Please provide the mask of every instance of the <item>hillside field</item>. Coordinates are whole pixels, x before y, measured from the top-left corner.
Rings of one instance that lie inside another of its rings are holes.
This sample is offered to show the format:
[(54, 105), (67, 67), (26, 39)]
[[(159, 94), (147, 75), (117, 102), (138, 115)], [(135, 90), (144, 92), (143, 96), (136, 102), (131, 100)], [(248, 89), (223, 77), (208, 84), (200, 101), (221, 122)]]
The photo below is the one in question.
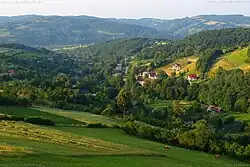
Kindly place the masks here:
[[(32, 165), (42, 167), (66, 167), (70, 166), (83, 167), (101, 167), (105, 166), (114, 167), (150, 167), (154, 166), (163, 167), (167, 166), (176, 167), (198, 167), (237, 166), (250, 166), (247, 164), (224, 156), (220, 159), (213, 159), (213, 155), (174, 147), (167, 151), (164, 150), (164, 144), (145, 140), (132, 136), (126, 135), (118, 129), (110, 128), (95, 128), (73, 127), (66, 127), (66, 125), (72, 123), (72, 115), (64, 115), (63, 117), (61, 112), (70, 112), (61, 110), (57, 111), (47, 108), (40, 108), (40, 110), (47, 110), (47, 112), (26, 108), (12, 108), (0, 107), (0, 113), (4, 112), (10, 114), (15, 112), (15, 114), (24, 115), (30, 112), (37, 116), (41, 115), (50, 119), (52, 114), (55, 121), (56, 120), (64, 118), (62, 121), (65, 126), (61, 126), (49, 127), (33, 125), (21, 122), (0, 121), (0, 154), (4, 156), (0, 156), (0, 166), (21, 166), (27, 167)], [(79, 120), (92, 121), (93, 117), (86, 117), (86, 113), (77, 115)], [(104, 118), (98, 120), (102, 123), (107, 123), (103, 116), (99, 116)], [(44, 114), (48, 114), (46, 117)]]
[[(233, 52), (228, 53), (217, 59), (217, 62), (213, 65), (209, 71), (208, 76), (210, 77), (214, 77), (214, 76), (219, 68), (219, 67), (223, 67), (226, 70), (236, 69), (240, 69), (244, 71), (245, 72), (249, 72), (250, 70), (250, 64), (245, 63), (245, 61), (247, 58), (247, 49), (249, 48), (243, 48), (245, 49), (240, 49)], [(198, 59), (198, 57), (196, 56), (190, 56), (192, 57), (182, 58), (178, 59), (172, 63), (166, 65), (162, 67), (157, 69), (165, 71), (169, 76), (170, 76), (173, 71), (174, 73), (174, 70), (172, 70), (173, 65), (176, 63), (180, 64), (181, 66), (181, 70), (176, 72), (177, 75), (181, 74), (179, 73), (187, 72), (187, 74), (200, 74), (200, 72), (196, 70), (196, 63)]]
[(190, 57), (178, 59), (172, 63), (166, 65), (156, 70), (162, 70), (166, 72), (170, 77), (171, 75), (171, 73), (175, 71), (171, 69), (175, 63), (177, 63), (181, 65), (181, 70), (177, 71), (176, 74), (179, 75), (180, 73), (187, 72), (187, 74), (199, 74), (201, 73), (196, 70), (196, 63), (198, 59), (198, 57), (196, 56), (190, 56)]
[(245, 63), (245, 61), (247, 58), (247, 49), (249, 48), (245, 48), (243, 49), (237, 50), (233, 52), (226, 54), (220, 58), (218, 58), (217, 63), (216, 62), (210, 70), (209, 75), (210, 76), (214, 76), (216, 72), (219, 68), (220, 67), (222, 67), (227, 70), (236, 69), (240, 69), (246, 72), (250, 71), (250, 64)]

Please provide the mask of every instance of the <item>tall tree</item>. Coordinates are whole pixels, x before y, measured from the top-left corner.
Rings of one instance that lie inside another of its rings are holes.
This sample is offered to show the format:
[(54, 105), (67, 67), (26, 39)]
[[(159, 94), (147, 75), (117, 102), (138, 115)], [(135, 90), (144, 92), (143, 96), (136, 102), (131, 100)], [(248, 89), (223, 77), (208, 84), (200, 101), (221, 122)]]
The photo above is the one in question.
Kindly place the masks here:
[(130, 100), (131, 96), (130, 98), (130, 93), (124, 89), (121, 89), (117, 97), (117, 102), (116, 100), (117, 105), (122, 111), (126, 111), (127, 110), (131, 107), (131, 102)]

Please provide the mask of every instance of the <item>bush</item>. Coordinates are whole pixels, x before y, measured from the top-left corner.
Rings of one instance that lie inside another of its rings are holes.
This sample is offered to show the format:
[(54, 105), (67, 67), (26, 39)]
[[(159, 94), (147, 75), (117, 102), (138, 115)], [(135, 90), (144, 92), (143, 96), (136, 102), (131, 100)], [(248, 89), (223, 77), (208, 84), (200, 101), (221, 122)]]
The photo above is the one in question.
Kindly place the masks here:
[(32, 118), (28, 118), (27, 117), (26, 122), (33, 124), (40, 125), (52, 126), (55, 126), (55, 123), (52, 121), (48, 119), (39, 117), (30, 117)]
[(107, 116), (111, 116), (113, 114), (114, 110), (113, 106), (110, 104), (108, 104), (105, 109), (106, 110), (103, 110), (101, 114)]
[(5, 114), (0, 114), (0, 120), (11, 120), (10, 116)]
[(21, 121), (25, 122), (25, 118), (17, 116), (14, 116), (14, 115), (9, 118), (13, 121)]
[(87, 124), (86, 127), (89, 128), (109, 128), (109, 126), (104, 124), (98, 123), (94, 123), (96, 124)]
[(26, 98), (17, 98), (17, 104), (21, 106), (28, 107), (32, 106), (32, 103), (30, 99)]

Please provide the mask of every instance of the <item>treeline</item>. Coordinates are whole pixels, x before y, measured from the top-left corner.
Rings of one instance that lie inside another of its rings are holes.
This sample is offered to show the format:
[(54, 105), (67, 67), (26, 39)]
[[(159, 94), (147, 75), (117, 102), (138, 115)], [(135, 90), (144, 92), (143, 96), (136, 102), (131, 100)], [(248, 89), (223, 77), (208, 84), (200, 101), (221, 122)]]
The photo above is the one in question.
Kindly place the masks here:
[(198, 99), (201, 102), (207, 104), (213, 104), (219, 106), (224, 110), (227, 111), (245, 112), (250, 112), (250, 106), (249, 102), (250, 96), (250, 73), (244, 74), (244, 72), (240, 70), (235, 70), (227, 71), (222, 68), (220, 68), (215, 78), (210, 79), (209, 81), (202, 84), (200, 84)]
[(242, 48), (250, 45), (250, 29), (244, 28), (237, 28), (235, 29), (231, 29), (213, 30), (201, 32), (187, 37), (181, 40), (171, 41), (163, 45), (155, 45), (152, 47), (148, 47), (142, 50), (143, 51), (137, 55), (138, 59), (150, 59), (154, 58), (154, 62), (156, 62), (157, 67), (162, 66), (162, 62), (165, 60), (182, 57), (192, 56), (193, 55), (197, 55), (201, 56), (204, 55), (211, 50), (222, 50), (225, 54), (238, 48)]
[(223, 51), (219, 50), (211, 50), (211, 51), (209, 50), (208, 52), (203, 55), (200, 56), (196, 64), (196, 69), (200, 71), (200, 72), (204, 74), (205, 73), (209, 71), (209, 70), (215, 62), (217, 58), (223, 54)]
[(131, 79), (127, 78), (125, 85), (127, 85), (127, 91), (133, 95), (134, 99), (142, 101), (147, 104), (148, 101), (175, 100), (187, 100), (189, 101), (196, 100), (204, 104), (213, 105), (221, 107), (225, 111), (243, 112), (245, 113), (250, 112), (250, 89), (249, 85), (250, 81), (250, 73), (245, 73), (239, 69), (227, 71), (222, 68), (219, 68), (215, 77), (197, 84), (197, 83), (190, 84), (187, 79), (181, 76), (179, 77), (174, 76), (170, 77), (161, 78), (148, 83), (143, 86), (139, 85), (135, 80), (134, 83), (130, 83)]

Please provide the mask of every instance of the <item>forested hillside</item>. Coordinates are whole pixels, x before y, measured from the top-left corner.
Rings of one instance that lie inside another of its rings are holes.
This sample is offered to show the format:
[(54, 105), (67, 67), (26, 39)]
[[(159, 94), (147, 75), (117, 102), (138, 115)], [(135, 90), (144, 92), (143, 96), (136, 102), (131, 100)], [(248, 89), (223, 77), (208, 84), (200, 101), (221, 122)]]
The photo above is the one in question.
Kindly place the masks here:
[(57, 46), (64, 45), (85, 44), (89, 44), (123, 38), (145, 37), (170, 39), (175, 38), (165, 32), (160, 32), (152, 28), (145, 27), (137, 25), (126, 24), (113, 21), (106, 19), (84, 16), (71, 16), (67, 17), (57, 16), (36, 16), (31, 15), (31, 16), (10, 17), (7, 22), (4, 18), (0, 24), (0, 43), (13, 42), (22, 43), (27, 45), (38, 46), (51, 46), (49, 45)]
[(157, 67), (165, 65), (170, 59), (172, 59), (196, 55), (197, 56), (203, 57), (207, 55), (210, 55), (217, 50), (221, 50), (224, 54), (225, 53), (232, 51), (238, 48), (242, 48), (248, 46), (250, 42), (250, 29), (244, 28), (240, 28), (236, 29), (232, 29), (214, 30), (202, 32), (187, 37), (182, 40), (170, 41), (163, 45), (162, 44), (154, 45), (151, 49), (150, 47), (143, 49), (141, 53), (139, 53), (138, 58), (141, 59), (150, 59), (154, 58), (154, 62), (155, 62)]
[(232, 28), (242, 27), (249, 28), (250, 26), (250, 18), (242, 15), (198, 15), (200, 16), (189, 17), (171, 20), (152, 19), (148, 18), (140, 19), (136, 20), (132, 19), (115, 19), (115, 21), (121, 22), (123, 23), (134, 24), (148, 27), (156, 29), (159, 31), (165, 31), (174, 35), (183, 37), (197, 33), (202, 31), (219, 29)]
[(49, 16), (28, 15), (24, 16), (0, 17), (0, 43), (11, 43), (15, 42), (33, 46), (56, 46), (82, 44), (91, 44), (122, 38), (133, 38), (137, 37), (169, 39), (180, 39), (189, 35), (208, 30), (243, 27), (248, 28), (250, 27), (250, 21), (249, 17), (238, 15), (205, 15), (171, 20), (149, 19), (123, 19), (101, 18), (86, 16)]

